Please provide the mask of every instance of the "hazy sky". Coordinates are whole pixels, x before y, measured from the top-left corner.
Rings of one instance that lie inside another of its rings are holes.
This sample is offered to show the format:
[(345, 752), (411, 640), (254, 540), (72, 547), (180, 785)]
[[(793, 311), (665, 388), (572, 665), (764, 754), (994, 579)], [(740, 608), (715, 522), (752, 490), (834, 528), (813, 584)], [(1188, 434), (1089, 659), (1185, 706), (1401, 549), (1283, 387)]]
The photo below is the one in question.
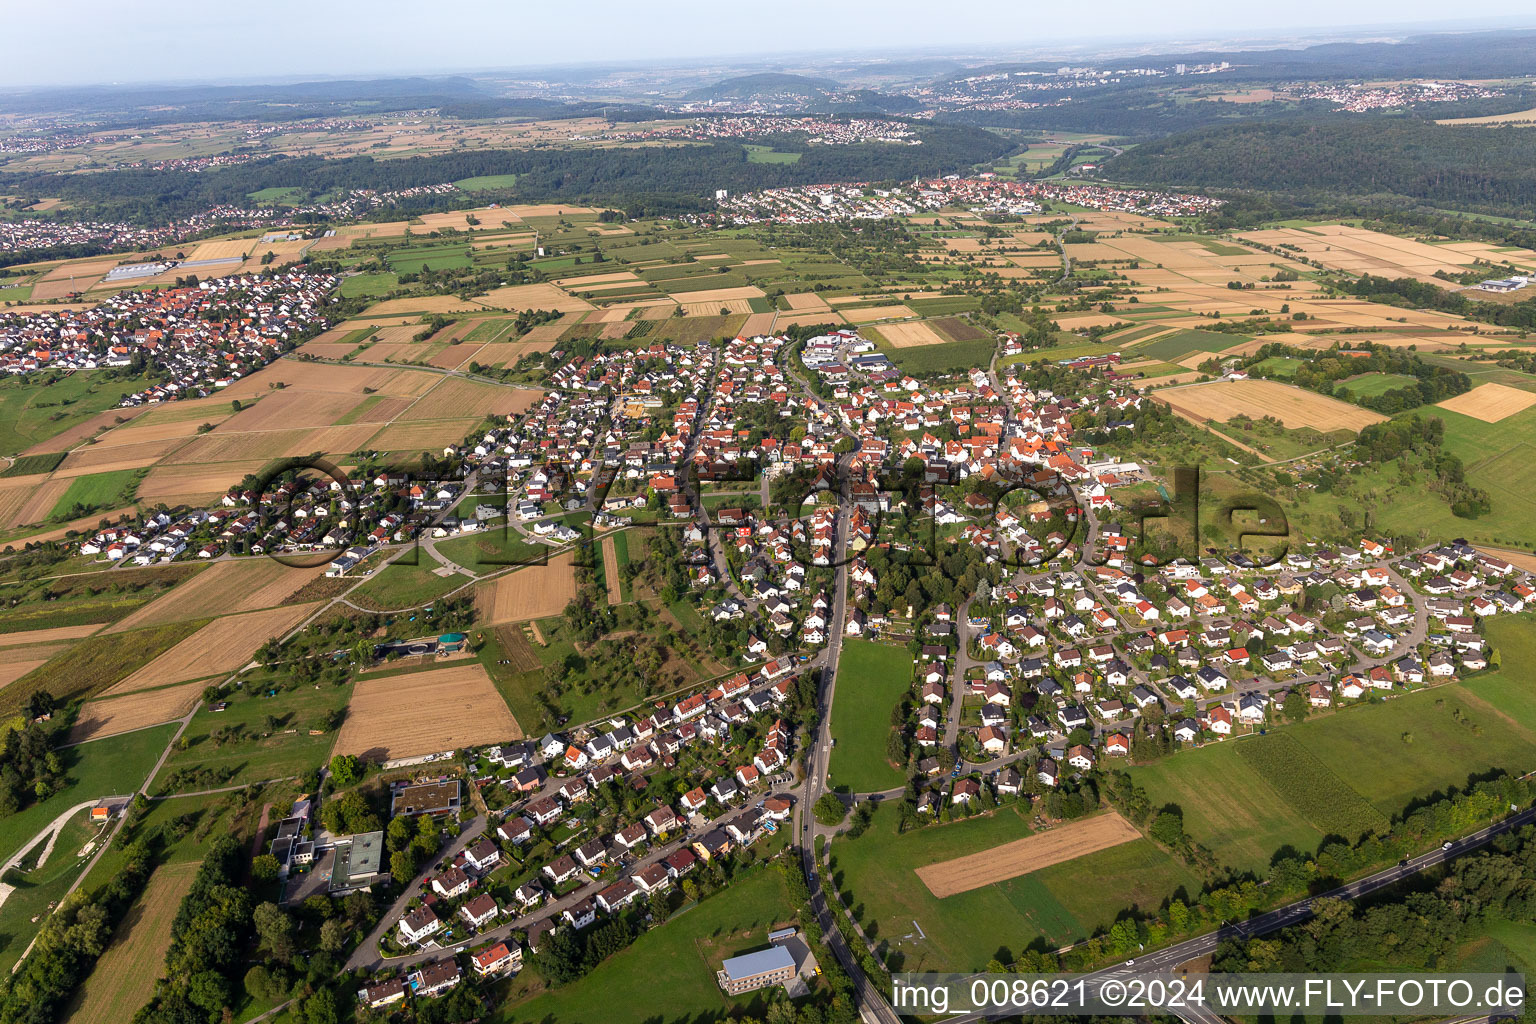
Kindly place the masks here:
[[(265, 0), (255, 3), (166, 2), (162, 0), (55, 0), (49, 3), (7, 3), (0, 83), (10, 88), (66, 84), (365, 74), (375, 76), (476, 69), (531, 67), (576, 62), (826, 51), (846, 45), (850, 51), (944, 47), (968, 50), (1102, 40), (1119, 44), (1134, 36), (1186, 41), (1295, 34), (1308, 31), (1375, 25), (1381, 34), (1472, 13), (1437, 0), (1049, 0), (922, 0), (774, 0), (765, 4), (710, 0), (588, 0), (576, 3), (519, 0), (434, 3), (421, 0)], [(754, 70), (745, 56), (742, 71)]]

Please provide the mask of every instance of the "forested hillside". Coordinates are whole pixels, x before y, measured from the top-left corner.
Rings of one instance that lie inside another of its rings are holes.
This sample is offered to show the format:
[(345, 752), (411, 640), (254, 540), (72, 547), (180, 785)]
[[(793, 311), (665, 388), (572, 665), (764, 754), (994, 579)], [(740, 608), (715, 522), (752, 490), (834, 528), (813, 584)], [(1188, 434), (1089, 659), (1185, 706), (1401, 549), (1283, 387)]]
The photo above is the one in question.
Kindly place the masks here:
[(196, 213), (221, 203), (248, 205), (248, 195), (270, 187), (297, 188), (316, 195), (344, 188), (403, 189), (487, 175), (517, 174), (516, 195), (529, 200), (589, 199), (615, 205), (631, 204), (646, 196), (647, 213), (696, 208), (718, 189), (742, 190), (841, 181), (887, 181), (965, 171), (976, 163), (992, 160), (1011, 150), (1014, 144), (980, 128), (929, 125), (920, 127), (921, 146), (875, 143), (834, 147), (814, 146), (787, 136), (775, 138), (777, 148), (800, 150), (801, 158), (793, 163), (751, 163), (741, 145), (733, 142), (639, 149), (490, 150), (393, 160), (358, 157), (342, 159), (276, 158), (204, 172), (125, 170), (86, 175), (0, 175), (0, 194), (59, 196), (99, 214), (148, 225)]
[(1115, 180), (1191, 187), (1271, 190), (1302, 196), (1327, 194), (1332, 197), (1397, 196), (1487, 213), (1526, 213), (1536, 210), (1536, 133), (1521, 127), (1442, 126), (1410, 118), (1376, 118), (1351, 121), (1246, 123), (1191, 132), (1144, 144), (1110, 161), (1104, 173)]

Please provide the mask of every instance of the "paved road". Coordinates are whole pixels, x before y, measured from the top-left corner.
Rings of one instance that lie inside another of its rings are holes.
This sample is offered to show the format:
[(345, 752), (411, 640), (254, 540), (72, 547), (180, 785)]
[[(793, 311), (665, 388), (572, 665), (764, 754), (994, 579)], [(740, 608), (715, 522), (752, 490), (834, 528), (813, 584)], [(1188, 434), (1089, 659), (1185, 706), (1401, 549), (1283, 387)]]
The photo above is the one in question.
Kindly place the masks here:
[[(381, 918), (379, 923), (352, 954), (347, 963), (347, 970), (363, 969), (372, 971), (385, 967), (408, 967), (441, 957), (449, 950), (456, 951), (472, 944), (476, 946), (506, 939), (513, 931), (526, 930), (535, 923), (557, 915), (566, 908), (592, 896), (620, 877), (609, 870), (597, 882), (587, 884), (557, 899), (546, 902), (531, 913), (517, 917), (471, 936), (467, 935), (447, 947), (431, 946), (403, 956), (386, 959), (378, 954), (378, 939), (397, 926), (406, 905), (424, 881), (439, 870), (436, 865), (450, 861), (460, 851), (479, 839), (488, 827), (486, 819), (478, 817), (463, 830), (451, 846), (432, 859), (432, 864), (407, 886)], [(718, 826), (741, 813), (743, 807), (733, 807), (697, 829), (693, 829), (669, 843), (652, 847), (624, 870), (631, 874), (666, 857), (691, 842), (695, 836)], [(462, 922), (455, 922), (456, 930), (463, 928)]]
[(402, 887), (400, 894), (381, 916), (379, 922), (354, 951), (346, 964), (349, 970), (361, 967), (375, 967), (383, 961), (377, 954), (378, 941), (387, 932), (396, 927), (407, 903), (416, 895), (419, 884), (439, 869), (439, 865), (451, 863), (454, 857), (483, 835), (487, 821), (482, 815), (465, 824), (457, 837), (430, 859), (429, 864), (410, 885)]
[[(1222, 942), (1229, 939), (1250, 939), (1300, 922), (1311, 916), (1315, 898), (1357, 899), (1393, 885), (1418, 873), (1481, 847), (1496, 836), (1536, 821), (1536, 809), (1528, 809), (1488, 827), (1451, 842), (1448, 848), (1437, 848), (1389, 868), (1313, 897), (1294, 902), (1255, 917), (1138, 957), (1134, 960), (1082, 976), (1093, 985), (1113, 978), (1120, 979), (1143, 973), (1165, 973), (1188, 961), (1213, 953)], [(947, 1017), (949, 1024), (969, 1024), (984, 1019), (982, 1015), (973, 1013)]]

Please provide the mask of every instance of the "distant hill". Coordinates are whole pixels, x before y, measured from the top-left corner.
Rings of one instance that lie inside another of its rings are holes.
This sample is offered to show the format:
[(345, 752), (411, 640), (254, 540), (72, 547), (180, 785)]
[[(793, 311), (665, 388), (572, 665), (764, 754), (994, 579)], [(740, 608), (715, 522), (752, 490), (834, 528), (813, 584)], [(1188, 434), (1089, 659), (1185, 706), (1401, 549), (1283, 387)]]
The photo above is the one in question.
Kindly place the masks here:
[(713, 85), (693, 90), (684, 95), (684, 100), (698, 102), (799, 101), (796, 108), (811, 113), (840, 114), (873, 113), (906, 114), (919, 110), (921, 105), (910, 97), (899, 94), (886, 94), (868, 89), (851, 89), (834, 81), (786, 73), (761, 73), (727, 79)]
[(748, 100), (763, 96), (799, 96), (810, 99), (840, 90), (837, 82), (792, 74), (770, 72), (735, 77), (687, 92), (683, 98), (688, 101)]

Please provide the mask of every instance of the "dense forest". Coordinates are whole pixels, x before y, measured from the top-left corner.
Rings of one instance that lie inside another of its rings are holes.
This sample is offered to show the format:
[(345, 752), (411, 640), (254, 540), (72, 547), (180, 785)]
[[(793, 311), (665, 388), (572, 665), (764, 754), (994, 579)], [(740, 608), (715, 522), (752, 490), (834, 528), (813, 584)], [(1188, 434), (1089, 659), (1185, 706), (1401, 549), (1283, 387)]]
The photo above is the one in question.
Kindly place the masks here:
[(348, 188), (390, 190), (437, 184), (482, 175), (518, 174), (517, 196), (527, 200), (597, 199), (625, 207), (634, 214), (702, 208), (717, 189), (743, 190), (840, 181), (888, 181), (965, 171), (975, 164), (996, 159), (1014, 148), (1012, 143), (980, 128), (929, 125), (920, 127), (921, 146), (875, 143), (834, 147), (809, 145), (803, 138), (775, 137), (777, 147), (802, 153), (795, 163), (751, 163), (741, 145), (733, 142), (645, 149), (490, 150), (380, 161), (366, 156), (341, 159), (276, 157), (201, 173), (131, 169), (86, 175), (0, 174), (0, 194), (59, 196), (89, 206), (92, 214), (152, 225), (197, 213), (217, 204), (248, 204), (248, 194), (270, 187), (298, 187), (317, 194)]
[(1109, 161), (1104, 174), (1118, 181), (1212, 189), (1231, 188), (1275, 191), (1301, 197), (1410, 198), (1491, 214), (1536, 212), (1536, 134), (1519, 127), (1443, 126), (1405, 117), (1349, 120), (1254, 122), (1203, 129), (1144, 144)]

